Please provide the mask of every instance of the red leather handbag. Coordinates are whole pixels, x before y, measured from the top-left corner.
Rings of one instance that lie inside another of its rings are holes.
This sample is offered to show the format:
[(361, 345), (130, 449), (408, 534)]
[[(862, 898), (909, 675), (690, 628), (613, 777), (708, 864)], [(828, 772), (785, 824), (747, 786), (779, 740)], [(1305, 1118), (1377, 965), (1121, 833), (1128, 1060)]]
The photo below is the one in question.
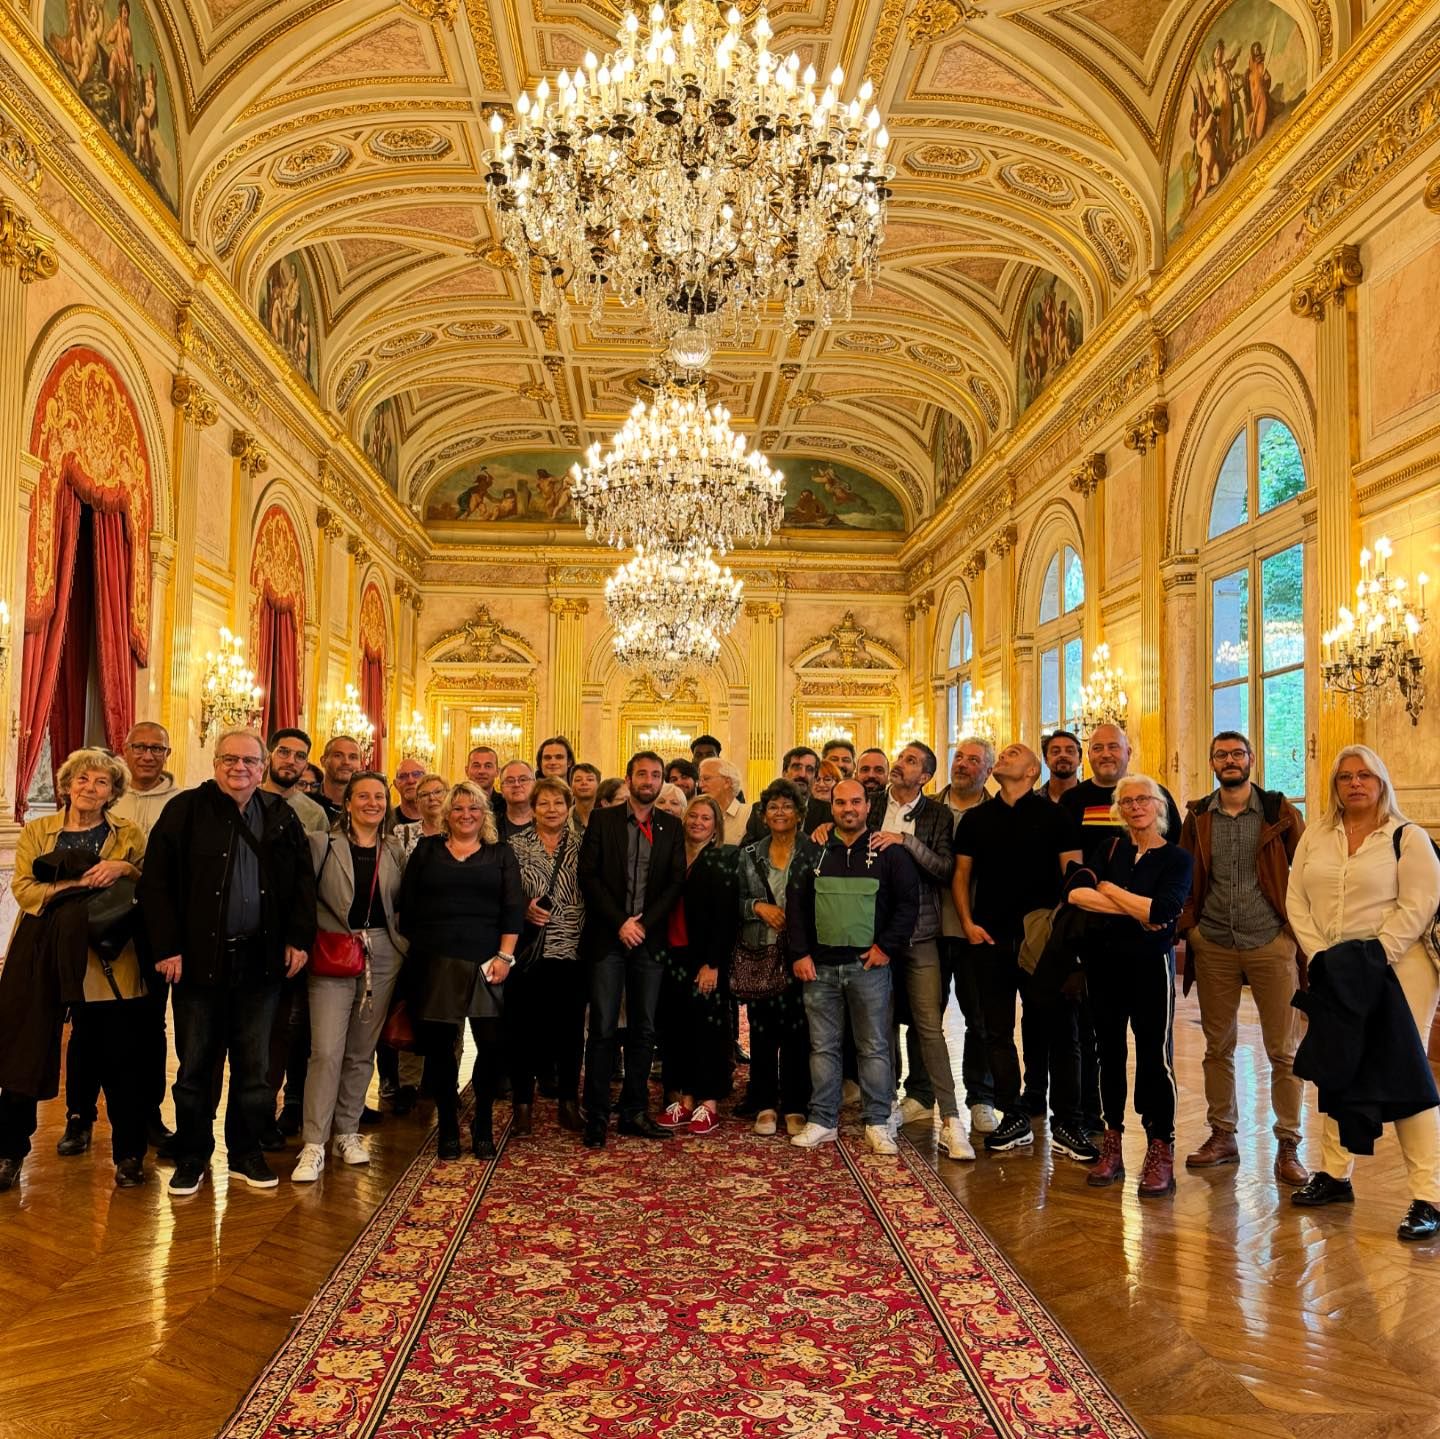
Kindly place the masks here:
[[(317, 930), (310, 960), (310, 971), (314, 976), (350, 979), (359, 977), (366, 972), (368, 956), (364, 939), (347, 929), (343, 931)], [(378, 874), (382, 857), (378, 844), (369, 902), (371, 909), (378, 886)], [(321, 867), (321, 874), (333, 847), (332, 839)], [(317, 890), (320, 876), (317, 874)]]

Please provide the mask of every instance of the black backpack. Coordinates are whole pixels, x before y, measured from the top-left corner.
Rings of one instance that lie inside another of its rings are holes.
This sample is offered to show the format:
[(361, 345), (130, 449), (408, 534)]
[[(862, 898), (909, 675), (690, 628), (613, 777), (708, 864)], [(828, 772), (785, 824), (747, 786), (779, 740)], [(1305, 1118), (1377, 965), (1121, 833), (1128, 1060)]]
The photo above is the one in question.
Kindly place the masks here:
[[(1440, 964), (1440, 907), (1431, 919), (1429, 929), (1422, 937), (1430, 950), (1437, 963)], [(1395, 858), (1398, 866), (1401, 855), (1401, 837), (1405, 829), (1411, 827), (1411, 822), (1406, 821), (1395, 828), (1392, 837)], [(1438, 861), (1440, 861), (1440, 844), (1425, 834)]]

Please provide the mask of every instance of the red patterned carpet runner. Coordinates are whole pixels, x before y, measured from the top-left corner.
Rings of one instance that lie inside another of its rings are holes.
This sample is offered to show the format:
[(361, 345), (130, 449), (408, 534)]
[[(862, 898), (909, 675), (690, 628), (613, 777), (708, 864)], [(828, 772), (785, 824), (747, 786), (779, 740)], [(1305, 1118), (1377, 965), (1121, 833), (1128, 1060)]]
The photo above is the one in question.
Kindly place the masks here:
[(595, 1153), (553, 1128), (507, 1144), (497, 1164), (437, 1162), (430, 1147), (406, 1175), (240, 1408), (224, 1439), (410, 1439), (759, 1439), (844, 1439), (857, 1434), (914, 1439), (1135, 1439), (1143, 1434), (914, 1148), (903, 1142), (900, 1159), (874, 1156), (854, 1141), (805, 1153), (728, 1121), (715, 1136), (656, 1143), (625, 1138)]

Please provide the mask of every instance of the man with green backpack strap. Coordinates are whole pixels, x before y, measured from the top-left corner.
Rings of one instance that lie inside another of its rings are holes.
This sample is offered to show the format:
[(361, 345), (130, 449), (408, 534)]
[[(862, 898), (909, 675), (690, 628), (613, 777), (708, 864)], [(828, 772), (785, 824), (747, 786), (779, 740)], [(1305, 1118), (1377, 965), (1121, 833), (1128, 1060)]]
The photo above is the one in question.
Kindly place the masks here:
[(919, 894), (916, 867), (900, 845), (873, 850), (868, 822), (869, 799), (861, 782), (842, 779), (831, 796), (834, 827), (816, 864), (793, 867), (787, 890), (787, 934), (795, 976), (801, 981), (810, 1034), (812, 1094), (805, 1128), (790, 1141), (803, 1149), (836, 1140), (842, 1093), (842, 1037), (847, 1010), (856, 1044), (866, 1140), (875, 1153), (894, 1154), (898, 1150), (889, 1128), (894, 1079), (890, 1036), (892, 1003), (891, 961), (908, 943), (918, 916)]

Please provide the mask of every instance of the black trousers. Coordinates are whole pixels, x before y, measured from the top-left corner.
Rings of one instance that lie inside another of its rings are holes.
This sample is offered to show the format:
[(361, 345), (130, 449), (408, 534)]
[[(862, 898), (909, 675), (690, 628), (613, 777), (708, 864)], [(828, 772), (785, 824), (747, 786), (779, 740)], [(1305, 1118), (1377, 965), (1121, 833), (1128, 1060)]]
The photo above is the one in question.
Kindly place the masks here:
[(809, 1055), (810, 1051), (809, 1029), (803, 1002), (803, 991), (799, 983), (791, 983), (775, 998), (748, 1002), (751, 1057), (748, 1096), (750, 1103), (760, 1110), (770, 1109), (785, 1114), (806, 1114), (810, 1095)]
[[(147, 1064), (155, 1006), (148, 997), (138, 999), (77, 1004), (72, 1011), (72, 1044), (79, 1038), (104, 1094), (111, 1133), (113, 1162), (144, 1156), (147, 1148), (147, 1117), (152, 1105)], [(21, 1161), (29, 1153), (37, 1122), (37, 1099), (8, 1090), (0, 1092), (0, 1157)]]
[(1173, 1059), (1174, 979), (1172, 954), (1142, 955), (1109, 952), (1086, 958), (1086, 974), (1099, 1048), (1099, 1082), (1106, 1128), (1123, 1130), (1127, 1104), (1129, 1032), (1135, 1037), (1135, 1103), (1148, 1139), (1173, 1142), (1175, 1114), (1178, 1098)]
[[(146, 1108), (147, 1121), (158, 1113), (165, 1096), (168, 1053), (166, 1017), (170, 986), (157, 980), (156, 987), (137, 1000), (116, 1002), (146, 1006), (137, 1019), (136, 1052), (131, 1060), (136, 1070), (135, 1082)], [(87, 1031), (83, 1023), (78, 1029), (72, 1024), (65, 1060), (65, 1094), (67, 1118), (76, 1118), (91, 1126), (96, 1122), (102, 1083), (102, 1065), (94, 1043), (94, 1031)]]
[(660, 1028), (663, 1076), (666, 1092), (690, 1094), (697, 1100), (716, 1100), (728, 1097), (732, 1086), (734, 1041), (731, 1028), (731, 1003), (727, 989), (721, 984), (710, 994), (701, 994), (694, 979), (698, 969), (686, 949), (670, 952), (661, 1008)]
[(578, 960), (541, 959), (524, 971), (514, 971), (505, 982), (505, 1012), (503, 1024), (513, 1103), (533, 1103), (537, 1076), (553, 1072), (557, 1079), (556, 1095), (559, 1100), (578, 1100), (584, 1041), (585, 1010), (588, 1002), (589, 976), (585, 965)]
[[(463, 1024), (420, 1020), (416, 1026), (417, 1041), (426, 1061), (426, 1080), (435, 1102), (439, 1135), (443, 1138), (458, 1136), (458, 1068), (456, 1039)], [(476, 1107), (475, 1128), (488, 1128), (491, 1110), (499, 1089), (505, 1061), (504, 1039), (501, 1018), (471, 1018), (468, 1023), (476, 1044), (476, 1055), (472, 1075)]]
[(283, 1083), (283, 1108), (298, 1113), (303, 1110), (304, 1091), (310, 1048), (309, 997), (307, 971), (303, 968), (297, 975), (284, 981), (272, 1031), (268, 1081), (278, 1100)]
[[(1020, 1063), (1014, 1040), (1017, 996), (1023, 998), (1028, 977), (1018, 965), (1019, 938), (1010, 941), (970, 947), (976, 969), (989, 1063), (994, 1082), (995, 1102), (1004, 1114), (1019, 1113)], [(1030, 1005), (1048, 1041), (1051, 1112), (1054, 1121), (1074, 1128), (1080, 1124), (1080, 1060), (1077, 1033), (1076, 1006), (1062, 996), (1049, 1003)]]
[[(1037, 1013), (1027, 1006), (1022, 1011), (1021, 1029), (1024, 1072), (1023, 1086), (1024, 1094), (1043, 1105), (1047, 1097), (1049, 1078), (1049, 1037)], [(1096, 1036), (1091, 1003), (1087, 993), (1081, 997), (1077, 1013), (1077, 1032), (1080, 1060), (1081, 1109), (1087, 1126), (1101, 1115)]]

